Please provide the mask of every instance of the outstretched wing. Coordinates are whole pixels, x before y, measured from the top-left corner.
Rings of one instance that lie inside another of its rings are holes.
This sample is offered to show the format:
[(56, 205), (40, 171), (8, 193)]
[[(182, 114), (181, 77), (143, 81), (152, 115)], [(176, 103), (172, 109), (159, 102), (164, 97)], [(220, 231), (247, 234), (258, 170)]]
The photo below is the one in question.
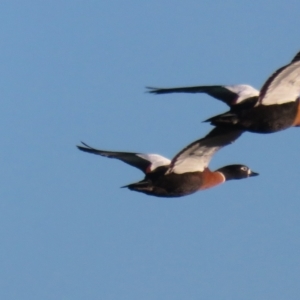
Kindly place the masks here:
[(212, 157), (219, 149), (234, 142), (243, 132), (242, 130), (238, 130), (229, 128), (216, 127), (207, 135), (203, 138), (196, 141), (192, 143), (179, 152), (172, 160), (169, 168), (165, 174), (173, 173), (180, 174), (190, 172), (202, 171), (207, 168)]
[(162, 88), (146, 87), (149, 89), (149, 93), (156, 94), (179, 93), (205, 93), (225, 103), (230, 107), (236, 104), (240, 103), (246, 99), (252, 97), (259, 95), (259, 91), (249, 85), (223, 85), (225, 86), (217, 85), (212, 85), (210, 86), (193, 86), (189, 87), (167, 88)]
[(158, 167), (168, 165), (170, 164), (170, 160), (162, 156), (155, 154), (146, 154), (126, 152), (120, 152), (106, 151), (93, 148), (86, 144), (82, 142), (83, 146), (77, 146), (78, 149), (82, 151), (95, 154), (100, 155), (105, 157), (118, 159), (130, 165), (139, 169), (146, 174), (154, 170)]
[(264, 84), (261, 90), (259, 98), (258, 105), (268, 105), (281, 104), (289, 102), (294, 102), (299, 98), (300, 92), (300, 52), (292, 59), (291, 63), (277, 70)]

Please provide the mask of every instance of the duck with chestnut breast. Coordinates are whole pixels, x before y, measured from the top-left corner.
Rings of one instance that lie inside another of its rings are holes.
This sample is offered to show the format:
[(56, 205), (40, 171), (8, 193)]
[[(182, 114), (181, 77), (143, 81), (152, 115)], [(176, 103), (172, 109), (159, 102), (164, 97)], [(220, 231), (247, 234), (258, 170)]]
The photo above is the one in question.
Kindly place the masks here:
[(248, 85), (218, 86), (201, 86), (173, 88), (150, 88), (150, 93), (161, 94), (181, 92), (194, 93), (206, 93), (224, 102), (230, 107), (229, 111), (211, 118), (205, 121), (217, 126), (227, 126), (257, 133), (271, 133), (286, 129), (295, 126), (300, 126), (300, 51), (288, 65), (282, 67), (269, 77), (262, 87), (260, 92)]
[(124, 152), (106, 151), (93, 148), (84, 143), (77, 147), (82, 151), (95, 154), (106, 157), (118, 159), (128, 164), (141, 170), (145, 175), (144, 179), (138, 182), (123, 186), (131, 190), (158, 197), (179, 197), (191, 194), (195, 192), (213, 187), (229, 180), (246, 178), (258, 175), (259, 174), (250, 170), (247, 166), (238, 164), (225, 166), (215, 171), (210, 171), (208, 167), (210, 161), (213, 155), (220, 149), (236, 140), (242, 134), (242, 130), (236, 130), (219, 128), (215, 128), (205, 137), (190, 144), (182, 150), (171, 160), (156, 154), (147, 154), (128, 152)]

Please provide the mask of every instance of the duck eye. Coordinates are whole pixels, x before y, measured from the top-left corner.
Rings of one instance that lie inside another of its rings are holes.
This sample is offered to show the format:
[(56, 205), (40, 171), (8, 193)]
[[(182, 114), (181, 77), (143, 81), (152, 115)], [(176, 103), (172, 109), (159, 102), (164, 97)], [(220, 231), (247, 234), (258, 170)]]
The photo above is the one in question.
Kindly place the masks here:
[(241, 168), (242, 171), (247, 171), (248, 169), (248, 168), (244, 166), (242, 167)]

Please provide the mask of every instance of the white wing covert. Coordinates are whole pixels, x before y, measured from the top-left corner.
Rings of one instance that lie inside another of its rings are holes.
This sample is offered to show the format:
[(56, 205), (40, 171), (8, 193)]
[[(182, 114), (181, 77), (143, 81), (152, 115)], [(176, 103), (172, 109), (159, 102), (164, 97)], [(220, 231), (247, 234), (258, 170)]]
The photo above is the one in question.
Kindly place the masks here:
[(268, 105), (281, 104), (289, 102), (294, 102), (299, 98), (300, 92), (300, 66), (299, 55), (298, 53), (290, 64), (281, 68), (274, 73), (265, 83), (262, 88), (257, 105)]
[(208, 147), (201, 145), (201, 141), (194, 143), (190, 145), (183, 151), (177, 156), (172, 167), (167, 171), (167, 175), (169, 173), (183, 174), (181, 173), (191, 172), (204, 171), (204, 169), (208, 167), (210, 161), (215, 152), (219, 150), (220, 147)]
[(210, 161), (215, 153), (221, 148), (234, 142), (243, 132), (242, 130), (233, 129), (229, 128), (224, 128), (216, 127), (209, 133), (203, 138), (196, 141), (192, 143), (186, 147), (175, 156), (172, 160), (169, 168), (166, 173), (167, 174), (173, 173), (180, 174), (188, 172), (201, 172), (208, 167)]
[(136, 154), (136, 156), (137, 156), (150, 162), (151, 162), (150, 171), (152, 171), (161, 166), (166, 166), (170, 164), (171, 162), (171, 160), (164, 157), (160, 155), (156, 154)]
[(235, 103), (236, 104), (240, 103), (249, 98), (254, 97), (259, 95), (259, 91), (249, 85), (242, 84), (240, 85), (232, 85), (224, 86), (224, 87), (237, 95), (237, 97)]

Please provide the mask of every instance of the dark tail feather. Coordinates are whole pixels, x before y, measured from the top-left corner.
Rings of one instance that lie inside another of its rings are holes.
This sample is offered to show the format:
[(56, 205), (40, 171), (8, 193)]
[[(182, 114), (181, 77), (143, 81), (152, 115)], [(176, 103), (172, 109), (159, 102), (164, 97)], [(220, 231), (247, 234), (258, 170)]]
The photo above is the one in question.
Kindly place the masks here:
[(139, 182), (123, 186), (120, 188), (127, 188), (131, 190), (143, 192), (151, 192), (153, 188), (152, 182), (148, 180), (144, 180)]
[(236, 124), (238, 120), (236, 114), (231, 112), (229, 112), (227, 113), (221, 114), (210, 118), (204, 121), (204, 122), (208, 122), (212, 124), (213, 125), (232, 124)]

